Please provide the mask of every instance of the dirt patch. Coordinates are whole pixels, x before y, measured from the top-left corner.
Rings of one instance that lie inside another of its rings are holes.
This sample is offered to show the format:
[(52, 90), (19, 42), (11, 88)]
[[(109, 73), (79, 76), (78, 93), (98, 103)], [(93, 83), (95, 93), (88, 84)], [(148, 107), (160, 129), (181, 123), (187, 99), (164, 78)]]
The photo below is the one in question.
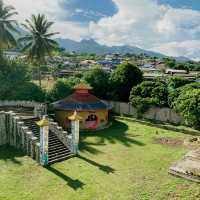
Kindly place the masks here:
[(154, 138), (155, 143), (160, 144), (174, 146), (179, 146), (183, 145), (184, 142), (183, 139), (171, 138), (164, 137), (160, 138)]

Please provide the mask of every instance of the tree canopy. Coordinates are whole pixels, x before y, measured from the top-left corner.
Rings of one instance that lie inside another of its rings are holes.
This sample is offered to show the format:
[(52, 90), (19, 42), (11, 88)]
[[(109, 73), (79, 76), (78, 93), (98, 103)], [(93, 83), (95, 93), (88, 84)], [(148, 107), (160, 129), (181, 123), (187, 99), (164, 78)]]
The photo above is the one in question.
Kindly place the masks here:
[(98, 66), (97, 66), (92, 69), (84, 74), (84, 77), (83, 77), (86, 82), (88, 82), (93, 89), (92, 88), (92, 93), (96, 96), (100, 98), (102, 98), (106, 99), (108, 95), (109, 89), (109, 73), (108, 73), (100, 67)]
[(110, 79), (112, 96), (113, 99), (123, 101), (127, 101), (129, 100), (130, 92), (133, 86), (134, 86), (142, 82), (143, 78), (143, 74), (139, 68), (134, 65), (130, 63), (123, 63), (117, 67), (111, 75)]

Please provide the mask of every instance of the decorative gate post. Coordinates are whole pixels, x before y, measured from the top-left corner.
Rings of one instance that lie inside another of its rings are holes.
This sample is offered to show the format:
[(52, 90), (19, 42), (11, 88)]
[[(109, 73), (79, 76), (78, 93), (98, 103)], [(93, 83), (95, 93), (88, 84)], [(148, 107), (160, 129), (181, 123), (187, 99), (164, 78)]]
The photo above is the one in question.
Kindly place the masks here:
[(41, 121), (37, 122), (37, 124), (40, 128), (40, 163), (43, 167), (44, 166), (48, 164), (48, 146), (49, 130), (49, 122), (47, 118), (47, 116), (43, 116), (43, 119)]
[(83, 118), (77, 114), (77, 111), (75, 111), (73, 115), (69, 117), (69, 120), (71, 120), (71, 128), (72, 138), (73, 152), (71, 153), (78, 154), (79, 136), (79, 121)]

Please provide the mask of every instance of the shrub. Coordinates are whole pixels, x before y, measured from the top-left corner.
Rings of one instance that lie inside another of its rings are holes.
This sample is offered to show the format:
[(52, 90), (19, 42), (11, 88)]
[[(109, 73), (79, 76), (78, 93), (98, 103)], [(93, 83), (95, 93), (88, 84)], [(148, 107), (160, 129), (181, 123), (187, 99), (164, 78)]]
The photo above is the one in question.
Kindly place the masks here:
[(25, 100), (32, 101), (32, 100), (40, 102), (44, 102), (45, 98), (45, 92), (37, 85), (33, 83), (29, 82), (26, 83), (18, 87), (17, 88), (15, 92), (9, 99), (16, 100)]
[(172, 90), (170, 90), (168, 97), (168, 101), (169, 107), (174, 108), (175, 108), (176, 100), (180, 95), (181, 93), (185, 93), (186, 91), (194, 89), (198, 89), (200, 87), (200, 83), (190, 83), (192, 84), (187, 84), (181, 87), (175, 88)]
[(174, 100), (173, 105), (177, 112), (181, 113), (185, 120), (186, 124), (193, 126), (197, 128), (200, 128), (200, 87), (198, 88), (193, 88), (185, 87), (180, 93), (180, 95)]
[(167, 87), (165, 83), (159, 80), (155, 80), (157, 81), (145, 81), (143, 82), (139, 85), (132, 88), (130, 95), (130, 100), (131, 104), (137, 108), (138, 112), (139, 113), (143, 112), (153, 105), (160, 106), (167, 106), (168, 104), (168, 92)]
[(190, 83), (190, 81), (184, 78), (175, 76), (174, 77), (170, 77), (167, 82), (168, 82), (168, 87), (169, 89), (173, 89), (174, 90), (175, 89), (183, 86)]

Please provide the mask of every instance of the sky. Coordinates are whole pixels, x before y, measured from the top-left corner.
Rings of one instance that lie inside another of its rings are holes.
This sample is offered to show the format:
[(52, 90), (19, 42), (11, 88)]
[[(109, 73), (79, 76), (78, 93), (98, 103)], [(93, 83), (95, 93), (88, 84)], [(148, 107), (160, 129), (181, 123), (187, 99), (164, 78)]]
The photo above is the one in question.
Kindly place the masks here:
[(199, 0), (4, 0), (5, 3), (14, 6), (19, 14), (15, 17), (19, 22), (23, 22), (27, 18), (29, 18), (32, 13), (43, 13), (47, 16), (49, 20), (54, 21), (53, 30), (61, 32), (60, 33), (59, 37), (71, 39), (78, 41), (85, 39), (93, 39), (99, 43), (110, 46), (117, 45), (127, 45), (136, 46), (145, 49), (159, 52), (169, 56), (184, 56), (199, 61), (200, 59), (200, 4)]

